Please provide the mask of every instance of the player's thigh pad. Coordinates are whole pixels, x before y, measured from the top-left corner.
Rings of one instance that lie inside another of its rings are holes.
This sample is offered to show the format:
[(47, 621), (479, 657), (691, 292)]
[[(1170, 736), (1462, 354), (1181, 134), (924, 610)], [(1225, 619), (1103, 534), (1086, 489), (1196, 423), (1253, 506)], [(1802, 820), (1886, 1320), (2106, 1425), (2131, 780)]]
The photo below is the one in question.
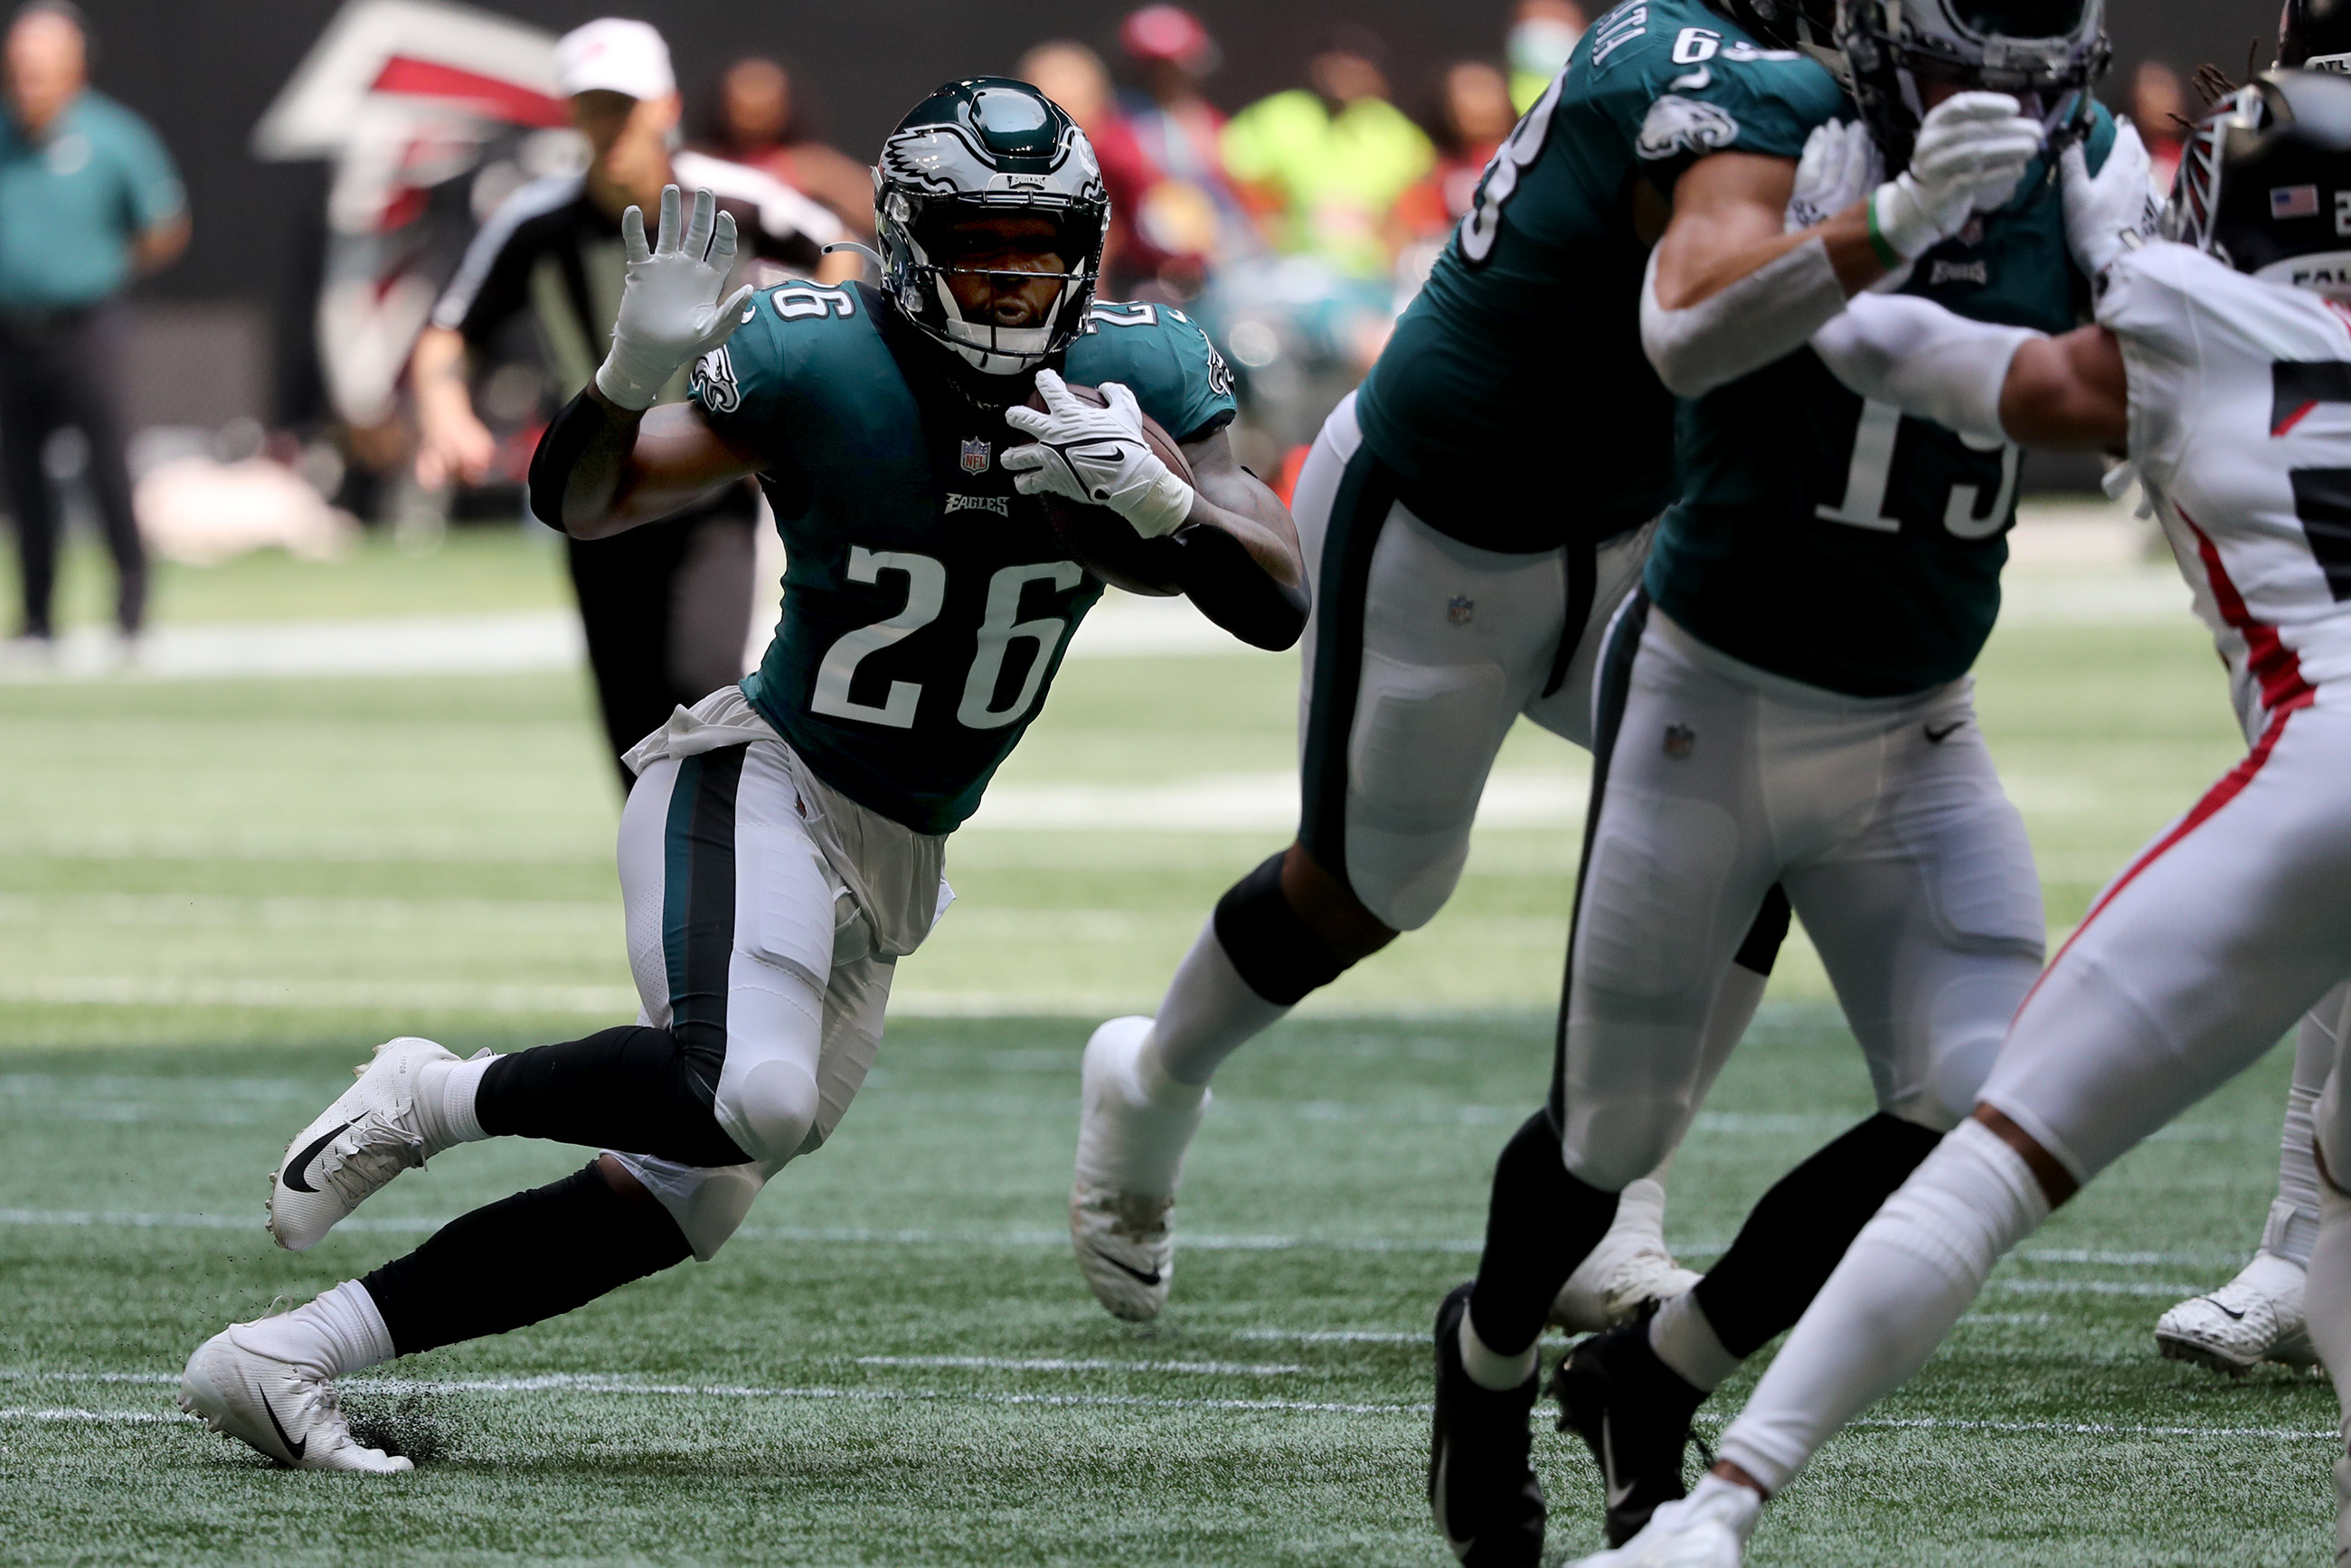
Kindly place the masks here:
[(726, 1048), (713, 1110), (719, 1123), (747, 1153), (779, 1164), (797, 1152), (817, 1120), (826, 992), (835, 960), (836, 932), (844, 925), (862, 930), (854, 907), (808, 829), (780, 744), (761, 742), (746, 747), (735, 821), (735, 922), (726, 995)]
[(1591, 609), (1558, 685), (1546, 693), (1541, 686), (1522, 710), (1530, 720), (1587, 751), (1593, 745), (1594, 689), (1601, 650), (1612, 622), (1640, 582), (1658, 524), (1653, 521), (1602, 543), (1595, 553), (1594, 591)]
[(1855, 718), (1843, 745), (1822, 744), (1841, 773), (1875, 783), (1875, 806), (1856, 830), (1789, 867), (1784, 883), (1818, 950), (1864, 1052), (1882, 1110), (1938, 1131), (1953, 1126), (1972, 1107), (2020, 1003), (2040, 973), (2046, 942), (2042, 894), (2028, 838), (1976, 728), (1966, 682), (1912, 706)]
[[(1328, 604), (1318, 637), (1318, 658), (1343, 652), (1357, 673), (1351, 690), (1333, 680), (1309, 680), (1308, 753), (1325, 772), (1306, 781), (1309, 849), (1327, 866), (1341, 860), (1355, 896), (1383, 923), (1401, 931), (1424, 925), (1451, 895), (1467, 856), (1469, 832), (1493, 758), (1517, 715), (1546, 679), (1563, 621), (1564, 569), (1559, 554), (1508, 555), (1476, 549), (1435, 532), (1399, 504), (1391, 508), (1376, 538), (1358, 605)], [(1344, 767), (1343, 824), (1328, 820), (1343, 783), (1327, 776), (1332, 767)], [(1319, 747), (1310, 737), (1319, 727), (1326, 737)]]
[(1767, 827), (1753, 811), (1753, 695), (1680, 658), (1661, 640), (1654, 615), (1637, 657), (1597, 803), (1598, 818), (1579, 894), (1567, 1003), (1567, 1037), (1562, 1082), (1567, 1168), (1590, 1185), (1615, 1190), (1655, 1167), (1686, 1131), (1705, 1073), (1704, 1041), (1715, 994), (1777, 873)]
[(2340, 978), (2351, 956), (2351, 714), (2335, 706), (2331, 690), (2315, 706), (2288, 714), (2242, 763), (2136, 858), (2109, 887), (2023, 1004), (1981, 1095), (2011, 1117), (2085, 1181), (2265, 1052)]

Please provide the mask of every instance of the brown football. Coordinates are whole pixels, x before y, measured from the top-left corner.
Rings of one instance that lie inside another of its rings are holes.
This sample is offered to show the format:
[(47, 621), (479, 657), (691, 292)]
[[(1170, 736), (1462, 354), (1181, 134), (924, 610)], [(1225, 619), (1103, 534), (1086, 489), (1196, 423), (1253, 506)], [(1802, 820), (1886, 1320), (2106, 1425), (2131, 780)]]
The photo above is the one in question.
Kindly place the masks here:
[[(1146, 540), (1121, 516), (1108, 507), (1077, 503), (1057, 495), (1040, 496), (1047, 520), (1066, 550), (1089, 571), (1117, 587), (1140, 594), (1165, 596), (1180, 591), (1176, 581), (1176, 558), (1178, 549), (1168, 537)], [(1187, 485), (1196, 482), (1191, 467), (1176, 441), (1145, 413), (1143, 417), (1143, 432), (1155, 455)], [(1095, 387), (1070, 383), (1069, 392), (1095, 406), (1104, 406), (1107, 400)], [(1027, 406), (1044, 413), (1042, 395), (1032, 392)]]

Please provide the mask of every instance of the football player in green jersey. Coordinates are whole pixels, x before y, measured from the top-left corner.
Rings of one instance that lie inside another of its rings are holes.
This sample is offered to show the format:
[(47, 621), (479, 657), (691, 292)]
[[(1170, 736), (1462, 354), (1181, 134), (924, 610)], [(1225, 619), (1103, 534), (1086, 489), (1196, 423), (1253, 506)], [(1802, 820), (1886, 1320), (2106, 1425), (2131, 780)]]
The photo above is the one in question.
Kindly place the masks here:
[[(1109, 210), (1092, 148), (1066, 113), (1025, 83), (979, 78), (946, 86), (912, 110), (885, 143), (875, 184), (885, 276), (880, 289), (794, 284), (723, 298), (735, 235), (707, 193), (665, 192), (653, 244), (636, 208), (622, 221), (631, 259), (609, 359), (544, 437), (531, 475), (536, 512), (589, 538), (653, 520), (719, 486), (756, 474), (770, 497), (789, 554), (782, 623), (757, 674), (674, 716), (633, 750), (618, 856), (641, 1018), (580, 1040), (466, 1061), (422, 1039), (389, 1041), (349, 1092), (294, 1140), (272, 1186), (271, 1230), (281, 1245), (303, 1249), (401, 1172), (462, 1141), (517, 1134), (607, 1148), (573, 1176), (461, 1217), (413, 1251), (290, 1312), (224, 1330), (191, 1357), (181, 1398), (212, 1425), (288, 1465), (387, 1472), (409, 1461), (355, 1443), (334, 1405), (334, 1377), (392, 1357), (532, 1323), (725, 1243), (768, 1178), (831, 1136), (875, 1057), (895, 960), (916, 948), (949, 900), (944, 847), (1039, 708), (1072, 628), (1102, 590), (1047, 523), (1040, 496), (1107, 507), (1158, 548), (1151, 565), (1241, 639), (1271, 649), (1294, 643), (1305, 621), (1304, 577), (1287, 509), (1232, 458), (1230, 374), (1198, 329), (1175, 310), (1093, 301)], [(1154, 455), (1141, 416), (1175, 434), (1195, 483)], [(694, 402), (653, 410), (657, 389), (695, 361)], [(1102, 407), (1071, 394), (1061, 377), (1105, 389)]]
[[(2040, 960), (2042, 915), (2029, 848), (1968, 719), (1965, 670), (1988, 628), (2017, 473), (2013, 452), (1971, 450), (1952, 432), (1867, 411), (1804, 346), (1862, 287), (1909, 287), (1968, 311), (2064, 326), (2085, 304), (2043, 148), (2088, 136), (2095, 162), (2114, 133), (2084, 90), (2105, 56), (2097, 0), (1846, 0), (1836, 33), (1864, 130), (1841, 101), (1814, 119), (1799, 164), (1729, 149), (1688, 162), (1673, 179), (1671, 214), (1636, 290), (1642, 347), (1677, 406), (1678, 501), (1666, 512), (1636, 594), (1613, 623), (1594, 695), (1595, 781), (1552, 1101), (1502, 1154), (1478, 1277), (1439, 1312), (1432, 1492), (1441, 1527), (1468, 1562), (1534, 1562), (1544, 1507), (1526, 1450), (1538, 1332), (1552, 1294), (1607, 1230), (1619, 1194), (1676, 1145), (1722, 1061), (1716, 1000), (1761, 908), (1782, 887), (1822, 952), (1871, 1065), (1881, 1109), (1779, 1183), (1705, 1280), (1647, 1319), (1579, 1344), (1555, 1380), (1564, 1423), (1585, 1437), (1604, 1474), (1609, 1539), (1625, 1541), (1660, 1502), (1678, 1497), (1690, 1417), (1712, 1386), (1795, 1319), (1866, 1218), (1959, 1117)], [(1695, 140), (1725, 140), (1702, 106), (1678, 106), (1667, 122)], [(1676, 36), (1664, 39), (1710, 81), (1717, 58)], [(1773, 1), (1782, 22), (1827, 19)]]
[[(1639, 579), (1657, 513), (1673, 496), (1672, 398), (1643, 353), (1636, 296), (1649, 246), (1680, 202), (1677, 186), (1719, 163), (1776, 170), (1783, 190), (1812, 128), (1846, 110), (1824, 57), (1833, 5), (1645, 0), (1608, 12), (1522, 120), (1484, 174), (1473, 208), (1362, 387), (1330, 416), (1303, 469), (1292, 504), (1317, 589), (1301, 686), (1302, 818), (1296, 841), (1228, 891), (1175, 977), (1156, 1016), (1109, 1019), (1088, 1046), (1071, 1214), (1074, 1256), (1099, 1300), (1119, 1317), (1150, 1319), (1166, 1301), (1175, 1256), (1171, 1208), (1184, 1157), (1221, 1061), (1350, 966), (1436, 915), (1461, 875), (1478, 800), (1500, 743), (1520, 714), (1576, 745), (1590, 745), (1592, 674), (1603, 627)], [(1787, 351), (1855, 288), (1883, 275), (1861, 217), (1844, 214), (1798, 241), (1719, 246), (1725, 300), (1677, 331), (1689, 351), (1755, 365)], [(1889, 186), (1886, 208), (1903, 243), (1921, 247), (1966, 219), (1970, 179), (2012, 176), (2038, 140), (2003, 100), (1957, 102), (1939, 113), (1938, 155)], [(1661, 1186), (1645, 1178), (1624, 1192), (1616, 1225), (1554, 1296), (1553, 1315), (1570, 1327), (1600, 1328), (1694, 1281), (1663, 1249)], [(1708, 1036), (1727, 1051), (1752, 1015), (1787, 918), (1783, 902), (1762, 912), (1716, 996)], [(1522, 1155), (1558, 1166), (1557, 1134), (1537, 1129)], [(1780, 324), (1781, 336), (1754, 341), (1755, 321)]]

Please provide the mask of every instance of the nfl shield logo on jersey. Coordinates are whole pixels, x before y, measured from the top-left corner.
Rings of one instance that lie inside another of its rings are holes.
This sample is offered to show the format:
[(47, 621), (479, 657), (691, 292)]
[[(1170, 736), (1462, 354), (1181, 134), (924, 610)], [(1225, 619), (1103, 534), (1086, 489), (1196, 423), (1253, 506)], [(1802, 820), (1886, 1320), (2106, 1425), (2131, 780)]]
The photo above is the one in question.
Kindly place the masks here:
[(985, 472), (990, 465), (991, 454), (991, 443), (986, 440), (975, 438), (963, 441), (960, 449), (961, 468), (967, 473), (976, 475)]
[(1455, 595), (1447, 601), (1447, 609), (1449, 620), (1455, 626), (1466, 626), (1473, 621), (1476, 607), (1474, 600), (1463, 595)]
[(1663, 749), (1666, 756), (1676, 760), (1687, 758), (1694, 749), (1696, 736), (1694, 729), (1685, 725), (1674, 724), (1667, 727), (1664, 736)]

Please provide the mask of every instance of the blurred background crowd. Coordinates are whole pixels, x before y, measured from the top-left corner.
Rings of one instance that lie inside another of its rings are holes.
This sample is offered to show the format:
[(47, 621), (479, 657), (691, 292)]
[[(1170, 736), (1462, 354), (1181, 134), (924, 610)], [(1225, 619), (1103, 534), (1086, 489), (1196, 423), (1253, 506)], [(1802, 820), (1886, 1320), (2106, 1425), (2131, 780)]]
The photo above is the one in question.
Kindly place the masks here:
[[(484, 230), (545, 221), (543, 192), (585, 172), (580, 221), (592, 230), (684, 170), (726, 167), (781, 269), (855, 277), (859, 259), (820, 245), (871, 237), (869, 156), (899, 110), (934, 84), (933, 54), (1033, 81), (1066, 106), (1094, 140), (1115, 208), (1103, 295), (1176, 304), (1204, 323), (1236, 368), (1246, 408), (1238, 443), (1251, 467), (1285, 476), (1328, 410), (1363, 373), (1468, 204), (1482, 168), (1593, 20), (1577, 0), (1301, 6), (996, 7), (987, 48), (956, 46), (933, 4), (874, 12), (864, 44), (782, 11), (678, 5), (598, 75), (558, 47), (595, 16), (590, 5), (533, 0), (511, 15), (423, 0), (195, 7), (34, 0), (13, 14), (6, 47), (8, 121), (0, 131), (0, 467), (22, 559), (18, 659), (42, 651), (55, 538), (77, 527), (107, 542), (118, 569), (120, 630), (139, 629), (146, 551), (199, 562), (265, 545), (330, 556), (368, 528), (427, 550), (453, 521), (529, 525), (519, 482), (541, 424), (579, 386), (615, 287), (587, 250), (538, 250), (468, 282), (462, 267)], [(2123, 4), (2115, 23), (2123, 64), (2107, 86), (2168, 167), (2196, 99), (2177, 66), (2136, 45), (2133, 27), (2193, 40), (2195, 6)]]

